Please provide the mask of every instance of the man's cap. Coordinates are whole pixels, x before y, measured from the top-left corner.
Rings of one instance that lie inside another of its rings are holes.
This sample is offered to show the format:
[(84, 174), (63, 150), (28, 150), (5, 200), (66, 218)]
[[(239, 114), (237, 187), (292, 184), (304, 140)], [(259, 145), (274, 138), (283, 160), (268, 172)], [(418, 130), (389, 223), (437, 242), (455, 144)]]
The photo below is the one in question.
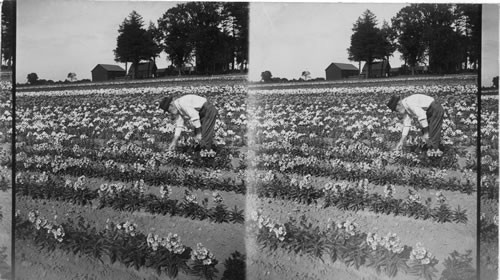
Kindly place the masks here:
[(387, 104), (387, 105), (392, 111), (396, 111), (396, 109), (397, 105), (401, 98), (399, 97), (401, 96), (393, 95)]
[(162, 98), (162, 99), (159, 104), (159, 108), (165, 110), (163, 111), (167, 111), (169, 107), (170, 103), (171, 103), (173, 98), (170, 96), (168, 97), (166, 97)]

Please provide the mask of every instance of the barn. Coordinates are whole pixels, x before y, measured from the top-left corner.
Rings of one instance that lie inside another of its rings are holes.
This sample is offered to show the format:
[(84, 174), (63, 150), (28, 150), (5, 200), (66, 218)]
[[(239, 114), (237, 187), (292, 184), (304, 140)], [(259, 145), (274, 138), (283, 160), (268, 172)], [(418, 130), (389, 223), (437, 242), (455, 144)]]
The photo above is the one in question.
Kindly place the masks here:
[(359, 69), (353, 65), (352, 64), (340, 63), (331, 63), (325, 70), (326, 76), (326, 80), (337, 80), (359, 75)]
[[(156, 77), (157, 68), (156, 64), (152, 61), (148, 61), (150, 62), (143, 62), (138, 64), (137, 75), (134, 77), (137, 79), (151, 78)], [(135, 64), (133, 63), (129, 69), (128, 76), (129, 76), (133, 78), (134, 76), (135, 68)]]
[(103, 64), (99, 64), (95, 66), (93, 70), (91, 70), (92, 76), (92, 82), (105, 81), (118, 79), (122, 79), (126, 76), (126, 72), (122, 67), (115, 65)]
[[(388, 61), (381, 61), (377, 62), (372, 62), (371, 65), (371, 72), (369, 78), (374, 78), (385, 77), (389, 76), (391, 67)], [(363, 67), (361, 75), (366, 77), (366, 73), (368, 70), (368, 63), (366, 63)]]

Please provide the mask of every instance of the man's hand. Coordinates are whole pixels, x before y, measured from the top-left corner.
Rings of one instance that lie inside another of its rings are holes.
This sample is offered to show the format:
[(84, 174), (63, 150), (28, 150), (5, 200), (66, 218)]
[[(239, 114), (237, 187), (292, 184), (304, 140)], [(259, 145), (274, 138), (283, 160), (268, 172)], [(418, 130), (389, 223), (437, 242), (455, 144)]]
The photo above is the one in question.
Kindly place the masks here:
[(428, 133), (424, 133), (422, 137), (424, 141), (428, 144), (429, 142), (429, 134)]
[(176, 144), (175, 143), (171, 143), (168, 148), (168, 152), (174, 152), (176, 147)]
[(195, 140), (199, 143), (200, 142), (202, 138), (202, 134), (201, 133), (197, 133), (195, 136)]
[(402, 150), (402, 149), (404, 145), (402, 142), (398, 142), (398, 143), (394, 149), (392, 150), (394, 151), (398, 151)]

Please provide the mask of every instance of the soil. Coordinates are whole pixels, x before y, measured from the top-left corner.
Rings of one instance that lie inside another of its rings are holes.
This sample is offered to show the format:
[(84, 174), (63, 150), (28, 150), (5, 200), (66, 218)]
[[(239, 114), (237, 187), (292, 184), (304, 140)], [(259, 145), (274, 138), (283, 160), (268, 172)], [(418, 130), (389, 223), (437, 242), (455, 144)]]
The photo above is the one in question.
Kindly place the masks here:
[[(238, 224), (218, 224), (206, 221), (192, 220), (188, 218), (163, 216), (140, 212), (119, 212), (109, 208), (99, 209), (95, 207), (80, 207), (69, 203), (44, 200), (33, 200), (28, 198), (18, 197), (16, 208), (21, 210), (25, 215), (29, 210), (37, 208), (43, 216), (50, 217), (57, 215), (59, 220), (81, 216), (99, 229), (104, 227), (107, 219), (116, 222), (131, 221), (137, 224), (139, 231), (148, 233), (152, 232), (161, 236), (165, 236), (170, 232), (179, 234), (184, 245), (194, 248), (199, 241), (214, 254), (219, 263), (216, 267), (219, 271), (218, 276), (221, 277), (224, 271), (224, 262), (235, 250), (245, 255), (244, 225)], [(94, 260), (86, 260), (80, 265), (82, 259), (67, 255), (59, 251), (48, 255), (42, 251), (33, 256), (31, 246), (24, 246), (24, 241), (22, 246), (17, 246), (16, 257), (18, 263), (28, 262), (30, 268), (20, 274), (23, 278), (17, 279), (156, 279), (157, 275), (152, 271), (146, 273), (138, 272), (132, 268), (125, 268), (119, 265), (100, 264)], [(178, 279), (196, 279), (181, 274)], [(43, 270), (46, 277), (39, 278)], [(114, 275), (110, 278), (105, 275)]]

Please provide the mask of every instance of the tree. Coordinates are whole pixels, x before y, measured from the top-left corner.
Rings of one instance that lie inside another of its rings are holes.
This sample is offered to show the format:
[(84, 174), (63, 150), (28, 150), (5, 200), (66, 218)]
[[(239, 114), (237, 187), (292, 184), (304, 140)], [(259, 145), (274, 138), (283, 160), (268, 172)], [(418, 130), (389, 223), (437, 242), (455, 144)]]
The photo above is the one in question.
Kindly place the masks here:
[(37, 83), (38, 79), (39, 79), (37, 74), (35, 73), (31, 73), (27, 75), (27, 80), (29, 84), (33, 85)]
[(177, 68), (179, 72), (181, 76), (183, 65), (192, 58), (193, 54), (194, 46), (191, 41), (191, 35), (195, 27), (191, 20), (191, 16), (185, 7), (185, 4), (180, 4), (168, 10), (158, 21), (158, 30), (162, 39), (164, 50), (167, 54), (170, 60)]
[(222, 3), (214, 2), (190, 2), (185, 5), (192, 15), (196, 15), (192, 17), (195, 28), (191, 38), (195, 49), (196, 67), (198, 72), (207, 73), (214, 73), (216, 70), (223, 71), (231, 64), (231, 51), (229, 39), (230, 37), (227, 30), (222, 28), (224, 19)]
[(233, 57), (231, 61), (232, 65), (231, 69), (235, 69), (234, 60), (239, 64), (240, 70), (243, 71), (247, 69), (248, 59), (248, 49), (249, 19), (249, 2), (223, 2), (224, 10), (225, 25), (228, 30), (232, 40), (232, 52)]
[(70, 72), (69, 74), (68, 72), (67, 79), (68, 77), (69, 81), (74, 82), (76, 79), (76, 75), (77, 77), (76, 73), (72, 72)]
[(272, 80), (272, 73), (269, 71), (267, 70), (261, 73), (261, 81), (266, 82), (271, 82)]
[(480, 53), (481, 49), (481, 18), (480, 5), (462, 4), (457, 4), (455, 11), (458, 17), (457, 24), (460, 28), (465, 38), (465, 48), (467, 60), (466, 67), (472, 64), (472, 69), (476, 70), (479, 62)]
[(2, 12), (1, 21), (2, 28), (1, 37), (2, 35), (1, 41), (2, 63), (5, 62), (9, 68), (12, 64), (14, 53), (15, 32), (16, 14), (16, 1), (10, 0), (6, 0), (1, 3), (1, 14)]
[(235, 57), (240, 64), (245, 64), (247, 60), (248, 31), (244, 31), (248, 23), (244, 21), (246, 16), (241, 15), (241, 4), (226, 4), (218, 2), (189, 2), (184, 4), (180, 4), (168, 10), (158, 21), (158, 27), (160, 31), (164, 49), (172, 63), (180, 70), (188, 61), (195, 60), (197, 73), (211, 73), (227, 71), (229, 68), (234, 69), (234, 63)]
[(499, 87), (499, 82), (498, 84), (499, 80), (499, 76), (497, 76), (492, 79), (493, 87), (498, 89)]
[(151, 43), (149, 46), (150, 49), (146, 52), (151, 53), (153, 60), (156, 65), (156, 57), (158, 57), (162, 51), (161, 42), (161, 33), (158, 28), (157, 28), (153, 22), (150, 22), (147, 31), (146, 30), (147, 41), (150, 41)]
[(397, 38), (397, 50), (401, 53), (401, 57), (411, 69), (413, 76), (414, 74), (414, 70), (417, 65), (425, 60), (426, 45), (423, 39), (425, 26), (423, 20), (423, 16), (416, 5), (411, 5), (403, 8), (398, 12), (396, 16), (392, 18), (392, 25)]
[[(389, 23), (384, 20), (382, 26), (380, 30), (381, 37), (383, 38), (382, 45), (383, 43), (383, 51), (384, 59), (388, 62), (390, 58), (396, 50), (397, 48), (396, 37), (396, 33), (393, 28), (389, 25)], [(383, 67), (381, 67), (381, 71), (384, 71)], [(381, 73), (381, 76), (383, 76), (383, 73)]]
[(368, 70), (366, 74), (367, 79), (370, 75), (372, 62), (376, 59), (384, 59), (386, 55), (385, 40), (379, 28), (376, 27), (377, 22), (374, 14), (370, 10), (366, 10), (361, 17), (359, 17), (353, 27), (353, 33), (351, 36), (351, 45), (348, 49), (349, 56), (349, 60), (356, 61), (365, 61), (368, 65)]
[(462, 62), (466, 60), (465, 53), (465, 43), (459, 30), (454, 29), (456, 26), (457, 15), (453, 12), (454, 6), (450, 4), (415, 4), (423, 15), (423, 20), (425, 27), (423, 35), (423, 40), (427, 48), (429, 67), (433, 72), (442, 74), (447, 73), (453, 73), (460, 69)]
[(301, 75), (301, 77), (302, 79), (307, 81), (308, 80), (310, 79), (310, 72), (306, 70), (307, 71), (303, 71)]
[(134, 79), (137, 76), (139, 63), (142, 60), (151, 60), (155, 55), (153, 47), (154, 43), (153, 39), (143, 27), (143, 19), (136, 11), (132, 11), (128, 18), (124, 19), (123, 23), (119, 27), (117, 41), (117, 46), (114, 51), (115, 57), (115, 61), (125, 63), (132, 62), (134, 66)]

